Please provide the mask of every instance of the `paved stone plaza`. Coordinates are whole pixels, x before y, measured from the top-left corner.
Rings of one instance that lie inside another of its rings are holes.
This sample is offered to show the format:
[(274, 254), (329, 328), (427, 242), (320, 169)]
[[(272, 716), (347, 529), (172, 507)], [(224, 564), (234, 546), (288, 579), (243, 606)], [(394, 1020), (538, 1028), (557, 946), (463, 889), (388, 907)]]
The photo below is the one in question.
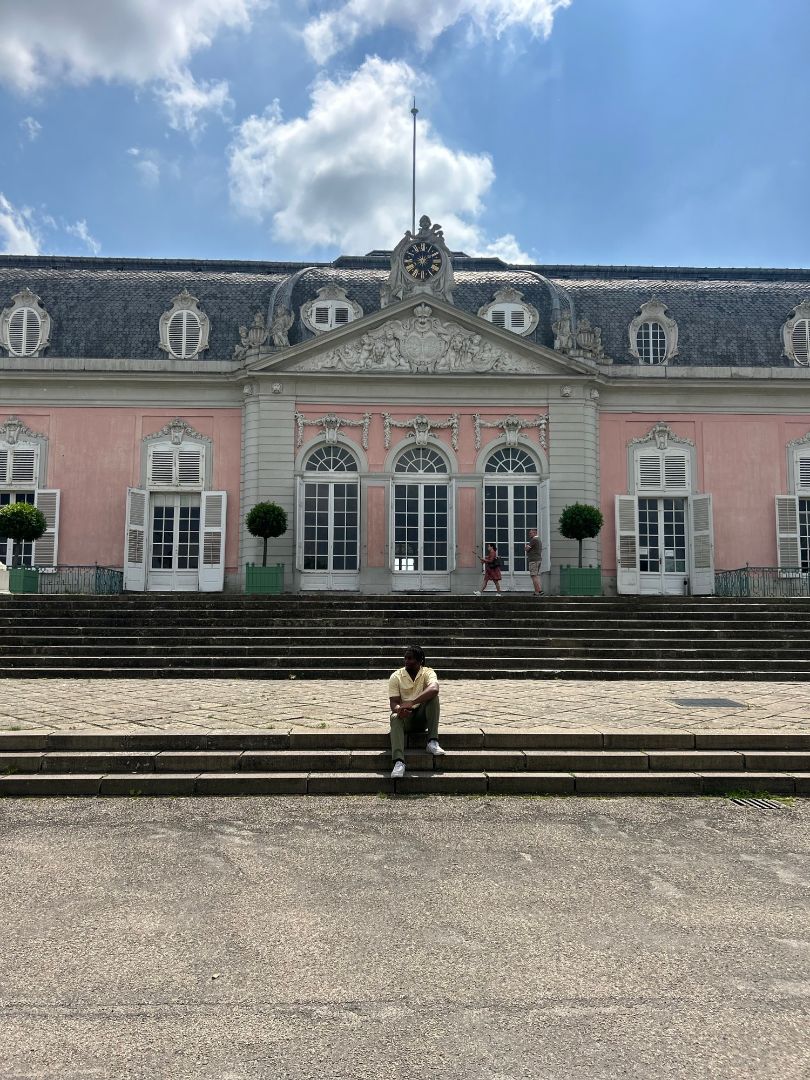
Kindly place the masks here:
[[(186, 731), (190, 732), (319, 729), (388, 730), (386, 683), (379, 681), (154, 680), (4, 679), (0, 681), (0, 731)], [(495, 680), (445, 680), (441, 692), (443, 729), (724, 731), (810, 731), (810, 682)]]

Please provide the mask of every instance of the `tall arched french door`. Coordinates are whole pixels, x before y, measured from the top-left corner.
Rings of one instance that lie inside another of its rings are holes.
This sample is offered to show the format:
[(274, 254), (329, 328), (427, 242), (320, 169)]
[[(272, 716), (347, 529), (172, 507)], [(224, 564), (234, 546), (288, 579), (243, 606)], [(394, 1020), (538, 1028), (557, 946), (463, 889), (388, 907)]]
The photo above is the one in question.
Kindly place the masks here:
[(319, 446), (309, 454), (304, 464), (305, 474), (299, 481), (298, 516), (298, 563), (302, 589), (355, 590), (359, 587), (359, 489), (357, 460), (349, 450), (339, 445)]
[(543, 544), (543, 569), (549, 561), (548, 540), (548, 481), (540, 481), (537, 463), (531, 455), (519, 447), (500, 447), (489, 456), (485, 465), (482, 545), (492, 542), (496, 545), (503, 565), (502, 573), (505, 589), (528, 590), (532, 588), (528, 572), (525, 550), (529, 528), (537, 529)]
[(394, 467), (395, 477), (392, 484), (392, 586), (394, 590), (447, 591), (450, 586), (450, 574), (453, 568), (453, 494), (446, 461), (439, 452), (430, 447), (409, 447), (397, 457)]

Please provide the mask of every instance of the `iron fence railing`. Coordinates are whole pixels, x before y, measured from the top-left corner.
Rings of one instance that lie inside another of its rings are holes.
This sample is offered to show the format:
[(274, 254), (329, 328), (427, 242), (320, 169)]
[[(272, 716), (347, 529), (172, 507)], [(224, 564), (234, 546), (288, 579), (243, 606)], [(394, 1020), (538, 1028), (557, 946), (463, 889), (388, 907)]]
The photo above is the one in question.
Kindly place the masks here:
[(39, 568), (38, 587), (38, 594), (80, 594), (113, 595), (123, 592), (123, 571), (97, 566), (60, 566), (56, 568)]
[(727, 597), (782, 598), (810, 596), (810, 574), (800, 568), (753, 567), (748, 566), (734, 570), (716, 571), (715, 576), (715, 595)]

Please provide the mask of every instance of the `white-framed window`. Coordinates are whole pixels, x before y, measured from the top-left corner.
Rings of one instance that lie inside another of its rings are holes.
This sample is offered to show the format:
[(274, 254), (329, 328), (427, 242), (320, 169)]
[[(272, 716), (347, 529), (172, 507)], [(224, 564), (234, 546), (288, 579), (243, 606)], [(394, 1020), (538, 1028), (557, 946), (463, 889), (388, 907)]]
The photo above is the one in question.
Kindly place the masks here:
[(641, 362), (648, 364), (662, 364), (667, 357), (667, 342), (665, 329), (661, 323), (654, 321), (646, 321), (639, 326), (636, 332), (636, 348)]
[(430, 446), (406, 448), (395, 459), (392, 508), (393, 559), (392, 568), (396, 573), (423, 574), (447, 574), (452, 568), (451, 536), (452, 532), (452, 490), (449, 480), (447, 463), (441, 454)]
[(198, 300), (185, 290), (173, 299), (171, 308), (162, 315), (159, 324), (160, 348), (174, 359), (192, 359), (197, 357), (208, 348), (210, 326), (208, 318), (200, 308)]
[(788, 447), (788, 471), (789, 483), (793, 490), (791, 494), (776, 496), (777, 565), (782, 570), (788, 572), (799, 570), (806, 572), (810, 571), (810, 433), (803, 438), (796, 440)]
[(314, 333), (318, 334), (339, 328), (362, 317), (363, 311), (359, 304), (349, 298), (345, 289), (335, 286), (325, 286), (318, 290), (316, 297), (302, 305), (300, 312), (302, 323)]
[(3, 310), (0, 316), (0, 344), (12, 357), (28, 357), (40, 355), (49, 344), (51, 327), (51, 319), (38, 296), (28, 289), (24, 289), (13, 296), (11, 305)]
[(393, 470), (398, 473), (413, 473), (417, 474), (428, 473), (448, 473), (447, 463), (439, 452), (429, 447), (413, 447), (405, 450), (398, 456)]
[(37, 487), (39, 473), (39, 447), (35, 445), (11, 445), (0, 443), (0, 488), (9, 487)]
[(360, 497), (357, 460), (348, 449), (339, 445), (326, 445), (315, 448), (305, 459), (299, 494), (300, 547), (299, 568), (305, 572), (320, 572), (330, 577), (326, 584), (335, 584), (330, 576), (356, 573), (359, 568), (359, 555)]
[(676, 321), (669, 316), (666, 306), (660, 300), (654, 299), (643, 304), (629, 325), (629, 352), (642, 364), (657, 365), (664, 364), (678, 354), (678, 327)]
[(205, 480), (205, 445), (196, 445), (186, 440), (178, 446), (168, 442), (157, 442), (149, 445), (147, 455), (147, 488), (152, 489), (203, 489)]
[(510, 288), (497, 290), (494, 300), (478, 309), (478, 315), (495, 326), (506, 329), (523, 336), (530, 334), (537, 326), (539, 319), (539, 314), (536, 308), (523, 300), (521, 291)]
[(796, 365), (806, 367), (810, 366), (810, 299), (803, 301), (794, 308), (782, 328), (784, 352)]
[(503, 574), (510, 579), (509, 588), (532, 587), (526, 574), (528, 566), (525, 549), (529, 529), (537, 529), (542, 543), (542, 572), (548, 571), (550, 565), (549, 482), (540, 480), (537, 462), (527, 451), (519, 447), (500, 446), (488, 456), (484, 465), (482, 551), (489, 542), (495, 544), (502, 563)]
[(517, 447), (501, 447), (494, 451), (488, 458), (485, 465), (485, 472), (490, 473), (503, 473), (507, 474), (528, 473), (538, 473), (537, 464), (529, 453)]
[(649, 448), (636, 450), (634, 456), (635, 470), (635, 485), (637, 493), (662, 494), (689, 494), (691, 487), (691, 459), (688, 451), (675, 448), (660, 450)]

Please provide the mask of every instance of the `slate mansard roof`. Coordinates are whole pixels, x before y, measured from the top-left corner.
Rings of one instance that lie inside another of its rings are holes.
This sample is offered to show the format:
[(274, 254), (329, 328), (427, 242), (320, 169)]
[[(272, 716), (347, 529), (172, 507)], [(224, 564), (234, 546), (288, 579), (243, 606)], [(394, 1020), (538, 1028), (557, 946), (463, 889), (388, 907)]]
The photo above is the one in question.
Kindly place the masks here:
[[(378, 251), (363, 257), (342, 257), (330, 264), (50, 257), (46, 256), (0, 256), (0, 309), (9, 305), (14, 294), (27, 287), (40, 297), (53, 322), (47, 357), (160, 360), (166, 356), (159, 348), (158, 322), (184, 288), (193, 294), (210, 320), (210, 341), (203, 360), (230, 360), (239, 341), (239, 326), (249, 326), (255, 313), (290, 307), (296, 318), (288, 338), (293, 345), (313, 336), (300, 320), (300, 308), (324, 286), (340, 286), (368, 315), (380, 309), (380, 288), (389, 279), (390, 253)], [(658, 298), (679, 326), (678, 355), (669, 361), (669, 366), (794, 366), (783, 353), (781, 329), (794, 307), (810, 297), (810, 269), (701, 269), (656, 267), (508, 266), (497, 259), (479, 259), (458, 255), (454, 257), (455, 283), (453, 298), (456, 307), (473, 314), (493, 300), (497, 290), (509, 287), (522, 291), (524, 299), (538, 309), (540, 318), (531, 340), (552, 348), (554, 339), (552, 323), (567, 310), (601, 328), (605, 354), (617, 364), (637, 364), (629, 350), (628, 327), (644, 302)]]

